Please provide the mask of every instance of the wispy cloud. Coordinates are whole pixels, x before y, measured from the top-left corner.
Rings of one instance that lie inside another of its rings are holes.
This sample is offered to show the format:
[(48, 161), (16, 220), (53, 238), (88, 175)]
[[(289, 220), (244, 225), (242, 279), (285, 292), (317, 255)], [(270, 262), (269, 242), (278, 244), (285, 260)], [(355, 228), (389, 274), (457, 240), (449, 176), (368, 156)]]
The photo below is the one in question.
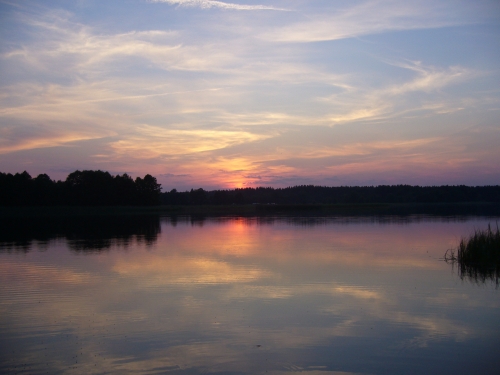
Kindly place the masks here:
[[(348, 8), (334, 10), (308, 15), (307, 20), (284, 26), (262, 34), (263, 38), (275, 41), (288, 42), (314, 42), (343, 39), (391, 31), (421, 29), (443, 27), (471, 23), (471, 19), (464, 18), (465, 9), (457, 10), (456, 6), (445, 6), (441, 3), (434, 3), (426, 1), (414, 3), (389, 0), (383, 1), (375, 0), (373, 1), (364, 1)], [(467, 8), (467, 4), (461, 3)]]
[(474, 72), (461, 66), (452, 66), (446, 69), (432, 67), (426, 66), (419, 61), (403, 63), (395, 63), (392, 65), (415, 72), (417, 76), (414, 80), (404, 83), (398, 86), (394, 86), (388, 89), (388, 92), (393, 95), (397, 95), (410, 92), (417, 91), (429, 92), (435, 90), (440, 89), (451, 84), (457, 83), (465, 80), (470, 79), (479, 74), (478, 72)]
[(47, 134), (47, 131), (40, 135), (29, 138), (25, 136), (25, 137), (18, 139), (11, 140), (13, 139), (4, 138), (5, 129), (1, 129), (0, 133), (3, 139), (0, 143), (0, 155), (19, 151), (62, 146), (66, 146), (72, 143), (88, 140), (93, 140), (102, 138), (110, 134), (88, 134), (92, 132), (78, 132), (70, 131), (64, 134)]
[(172, 5), (176, 5), (184, 7), (195, 7), (203, 9), (217, 8), (221, 9), (238, 10), (278, 10), (282, 11), (286, 10), (286, 9), (269, 6), (261, 5), (244, 5), (232, 3), (228, 3), (220, 1), (210, 0), (150, 0), (151, 2), (156, 3), (166, 3)]
[(193, 44), (185, 45), (177, 32), (156, 30), (110, 34), (100, 34), (88, 27), (71, 21), (67, 15), (54, 15), (50, 14), (39, 18), (26, 18), (25, 23), (33, 27), (40, 36), (34, 43), (20, 46), (0, 55), (4, 60), (20, 61), (41, 72), (53, 74), (55, 66), (61, 74), (70, 75), (84, 74), (87, 76), (109, 74), (109, 63), (119, 61), (125, 64), (133, 57), (149, 61), (162, 69), (171, 70), (205, 71), (226, 66), (234, 61), (233, 54), (212, 44), (206, 45)]
[(328, 103), (335, 109), (335, 113), (324, 117), (323, 124), (329, 121), (333, 125), (361, 121), (374, 120), (378, 121), (401, 117), (414, 112), (422, 112), (439, 114), (456, 112), (464, 107), (459, 101), (442, 100), (449, 97), (444, 92), (448, 87), (470, 81), (482, 73), (459, 66), (441, 67), (426, 66), (420, 62), (415, 62), (389, 63), (389, 65), (409, 71), (411, 76), (390, 84), (384, 84), (380, 87), (372, 87), (358, 83), (353, 83), (350, 90), (345, 91), (326, 97), (316, 99), (321, 102)]
[(192, 130), (170, 129), (166, 129), (159, 127), (147, 125), (142, 125), (137, 130), (137, 134), (130, 136), (125, 139), (112, 143), (112, 147), (118, 152), (122, 154), (133, 154), (139, 158), (150, 158), (168, 155), (183, 155), (203, 152), (215, 150), (239, 144), (265, 139), (266, 135), (255, 134), (243, 131), (233, 130), (234, 131), (194, 129)]

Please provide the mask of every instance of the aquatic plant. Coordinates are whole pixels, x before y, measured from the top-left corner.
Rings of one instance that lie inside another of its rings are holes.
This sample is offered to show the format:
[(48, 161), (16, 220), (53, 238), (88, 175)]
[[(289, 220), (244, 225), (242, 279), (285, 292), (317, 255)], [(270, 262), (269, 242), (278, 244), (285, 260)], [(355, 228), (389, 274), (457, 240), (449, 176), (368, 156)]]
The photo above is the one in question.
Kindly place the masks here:
[(459, 275), (462, 279), (467, 278), (479, 282), (484, 282), (487, 280), (495, 280), (498, 287), (500, 274), (500, 231), (497, 223), (496, 231), (492, 231), (490, 224), (486, 230), (477, 230), (467, 238), (462, 238), (457, 248), (447, 250), (444, 258), (447, 263), (458, 264)]

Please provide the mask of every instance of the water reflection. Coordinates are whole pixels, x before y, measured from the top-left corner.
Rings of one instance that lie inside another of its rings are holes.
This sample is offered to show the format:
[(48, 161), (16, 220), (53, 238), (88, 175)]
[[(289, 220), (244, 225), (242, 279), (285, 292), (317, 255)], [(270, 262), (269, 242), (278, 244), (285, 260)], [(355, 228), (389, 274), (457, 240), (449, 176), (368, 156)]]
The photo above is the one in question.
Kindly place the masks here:
[(58, 239), (66, 239), (69, 248), (74, 251), (89, 252), (97, 252), (115, 247), (127, 247), (136, 242), (143, 242), (150, 246), (156, 242), (161, 231), (160, 220), (159, 216), (124, 215), (120, 216), (110, 215), (102, 216), (75, 216), (63, 217), (59, 216), (46, 218), (31, 217), (4, 219), (0, 221), (0, 252), (20, 251), (28, 252), (36, 245), (41, 248), (48, 248), (50, 243)]
[[(316, 218), (317, 222), (302, 218), (217, 218), (201, 220), (180, 217), (158, 219), (159, 227), (152, 242), (130, 240), (126, 251), (114, 251), (122, 232), (117, 229), (100, 238), (111, 238), (110, 251), (97, 251), (88, 256), (71, 248), (73, 239), (85, 236), (61, 237), (61, 232), (42, 249), (34, 240), (28, 252), (0, 253), (0, 348), (0, 372), (64, 373), (213, 374), (281, 374), (293, 372), (308, 374), (438, 374), (451, 372), (457, 374), (494, 373), (500, 364), (496, 351), (500, 342), (500, 299), (495, 288), (478, 288), (450, 275), (448, 265), (440, 260), (444, 249), (452, 247), (461, 235), (482, 224), (484, 220), (417, 220), (401, 223), (394, 219)], [(128, 238), (142, 237), (145, 232), (136, 229)]]
[(468, 265), (462, 264), (457, 266), (460, 278), (475, 282), (477, 284), (483, 284), (489, 281), (494, 282), (498, 289), (499, 284), (500, 270), (500, 266), (496, 265), (487, 265), (483, 264), (475, 265)]
[(400, 225), (423, 222), (464, 222), (471, 219), (466, 216), (388, 215), (352, 216), (291, 216), (287, 215), (279, 216), (236, 217), (199, 215), (181, 216), (136, 215), (84, 215), (76, 216), (26, 217), (0, 218), (0, 252), (20, 251), (28, 253), (35, 245), (39, 248), (47, 248), (50, 242), (60, 239), (66, 239), (70, 249), (75, 251), (92, 252), (97, 252), (114, 247), (127, 247), (136, 242), (144, 242), (151, 246), (156, 242), (161, 232), (161, 222), (169, 226), (175, 227), (179, 224), (201, 227), (209, 223), (228, 224), (243, 223), (247, 225), (262, 225), (287, 224), (296, 226), (341, 225), (376, 223), (381, 224), (396, 224)]

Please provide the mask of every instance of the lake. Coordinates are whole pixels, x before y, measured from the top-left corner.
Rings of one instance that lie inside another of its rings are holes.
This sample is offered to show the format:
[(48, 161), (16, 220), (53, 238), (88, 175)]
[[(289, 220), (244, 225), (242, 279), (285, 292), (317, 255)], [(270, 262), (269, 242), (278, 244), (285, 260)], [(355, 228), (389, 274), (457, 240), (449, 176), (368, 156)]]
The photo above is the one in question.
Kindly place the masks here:
[(500, 292), (496, 280), (461, 278), (456, 267), (441, 260), (446, 250), (457, 246), (461, 237), (500, 221), (493, 217), (432, 217), (420, 216), (392, 217), (290, 217), (224, 218), (135, 216), (105, 217), (91, 218), (33, 219), (4, 224), (0, 241), (0, 373), (69, 374), (280, 374), (296, 372), (304, 374), (497, 374), (500, 368)]

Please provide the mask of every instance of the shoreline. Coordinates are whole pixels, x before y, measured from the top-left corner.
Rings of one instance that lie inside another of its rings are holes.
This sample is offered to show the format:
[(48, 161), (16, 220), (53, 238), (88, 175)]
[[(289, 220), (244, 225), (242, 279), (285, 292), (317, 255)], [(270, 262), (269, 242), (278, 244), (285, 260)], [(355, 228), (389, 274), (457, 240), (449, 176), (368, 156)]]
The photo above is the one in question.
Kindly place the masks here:
[(0, 218), (47, 217), (88, 216), (126, 216), (133, 215), (184, 216), (188, 215), (221, 216), (265, 216), (276, 215), (295, 216), (365, 215), (461, 215), (484, 216), (500, 216), (500, 203), (484, 202), (462, 202), (460, 203), (404, 203), (336, 204), (262, 204), (240, 205), (187, 205), (165, 206), (15, 206), (0, 207)]

